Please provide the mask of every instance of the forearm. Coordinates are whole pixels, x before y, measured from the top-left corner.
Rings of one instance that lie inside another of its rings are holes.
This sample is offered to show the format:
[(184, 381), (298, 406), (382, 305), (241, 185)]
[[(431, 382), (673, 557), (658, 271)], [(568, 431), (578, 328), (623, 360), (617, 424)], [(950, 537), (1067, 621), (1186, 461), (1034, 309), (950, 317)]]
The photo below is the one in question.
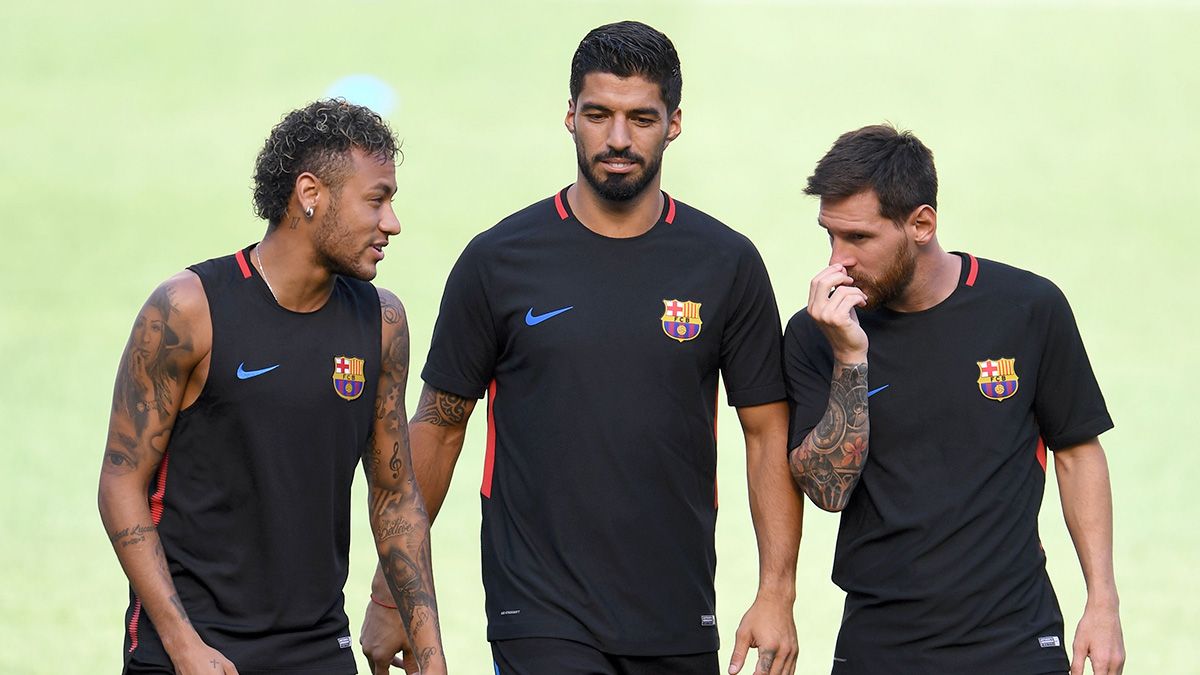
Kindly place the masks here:
[(793, 479), (800, 488), (818, 507), (828, 511), (842, 511), (859, 479), (868, 454), (869, 442), (869, 418), (867, 400), (867, 364), (864, 360), (856, 362), (844, 362), (839, 360), (835, 364), (828, 405), (824, 415), (818, 424), (790, 454), (789, 461)]
[(465, 417), (462, 426), (441, 426), (420, 420), (414, 415), (410, 428), (414, 477), (424, 501), (424, 506), (431, 525), (436, 518), (447, 495), (457, 460), (461, 453), (465, 437)]
[(1076, 549), (1087, 588), (1089, 604), (1106, 607), (1114, 610), (1119, 606), (1113, 566), (1112, 545), (1113, 538), (1111, 489), (1106, 457), (1098, 441), (1094, 439), (1078, 446), (1058, 450), (1054, 453), (1055, 467), (1065, 522)]
[(778, 418), (770, 428), (759, 433), (747, 433), (747, 474), (751, 515), (759, 554), (759, 594), (794, 602), (796, 565), (802, 530), (803, 498), (790, 478), (786, 453), (787, 423), (786, 405), (779, 403), (777, 413)]
[(98, 502), (102, 521), (120, 563), (143, 608), (153, 622), (167, 652), (172, 656), (190, 642), (199, 640), (199, 636), (193, 628), (172, 581), (161, 542), (152, 519), (144, 487), (139, 490), (107, 475), (102, 475)]
[(397, 607), (419, 664), (424, 668), (431, 664), (444, 663), (444, 656), (441, 652), (440, 630), (432, 570), (429, 522), (419, 492), (415, 490), (394, 491), (372, 487), (370, 520), (375, 536), (383, 578)]

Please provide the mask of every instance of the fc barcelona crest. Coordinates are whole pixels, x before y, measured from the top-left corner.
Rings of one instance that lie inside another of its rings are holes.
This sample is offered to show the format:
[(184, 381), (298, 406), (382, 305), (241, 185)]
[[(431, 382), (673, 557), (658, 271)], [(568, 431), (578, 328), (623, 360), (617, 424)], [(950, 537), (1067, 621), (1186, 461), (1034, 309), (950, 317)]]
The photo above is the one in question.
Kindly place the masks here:
[(664, 299), (664, 313), (661, 319), (663, 331), (667, 336), (680, 342), (691, 340), (698, 336), (702, 328), (702, 322), (700, 316), (701, 303), (689, 301), (673, 300)]
[(338, 395), (346, 400), (354, 400), (360, 396), (365, 387), (365, 378), (363, 372), (364, 360), (352, 357), (339, 356), (334, 358), (334, 371), (332, 376), (334, 388)]
[(978, 383), (981, 393), (988, 399), (1002, 401), (1012, 396), (1017, 392), (1019, 384), (1019, 378), (1015, 371), (1015, 358), (1001, 358), (999, 359), (989, 359), (977, 362), (980, 372)]

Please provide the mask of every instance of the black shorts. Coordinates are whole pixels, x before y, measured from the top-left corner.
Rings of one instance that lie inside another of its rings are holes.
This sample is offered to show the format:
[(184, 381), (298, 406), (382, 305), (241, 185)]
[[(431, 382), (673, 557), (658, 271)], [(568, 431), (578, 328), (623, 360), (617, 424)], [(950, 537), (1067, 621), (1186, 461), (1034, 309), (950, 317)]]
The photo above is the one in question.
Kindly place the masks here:
[(625, 656), (609, 654), (576, 641), (548, 638), (527, 638), (497, 641), (491, 643), (496, 675), (545, 675), (549, 673), (565, 675), (717, 675), (720, 671), (717, 652), (685, 655), (661, 656)]

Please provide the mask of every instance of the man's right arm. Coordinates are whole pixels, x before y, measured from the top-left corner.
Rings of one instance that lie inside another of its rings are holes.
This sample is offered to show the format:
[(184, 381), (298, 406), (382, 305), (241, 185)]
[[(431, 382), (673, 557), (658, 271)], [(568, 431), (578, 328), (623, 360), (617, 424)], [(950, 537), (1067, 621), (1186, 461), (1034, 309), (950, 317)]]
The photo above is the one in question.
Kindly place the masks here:
[[(410, 442), (413, 470), (431, 525), (439, 512), (448, 491), (455, 466), (463, 446), (467, 423), (477, 401), (440, 390), (426, 384), (422, 390), (418, 406), (409, 422)], [(402, 650), (407, 654), (407, 640), (398, 611), (385, 605), (391, 594), (381, 569), (377, 567), (371, 586), (372, 602), (368, 603), (360, 640), (364, 654), (370, 663), (373, 673), (387, 675), (389, 665), (401, 665), (394, 656)], [(408, 672), (416, 672), (414, 663), (408, 662), (404, 665)]]
[(867, 401), (867, 337), (858, 322), (854, 309), (865, 305), (866, 297), (861, 290), (851, 285), (853, 280), (842, 266), (834, 264), (822, 270), (811, 282), (807, 312), (828, 340), (833, 350), (834, 363), (828, 403), (821, 420), (788, 456), (793, 479), (816, 506), (827, 511), (839, 511), (844, 509), (859, 478), (867, 456), (869, 437), (869, 419)]
[(173, 426), (196, 367), (207, 355), (212, 344), (205, 294), (196, 275), (184, 271), (157, 287), (139, 313), (118, 368), (106, 447), (99, 481), (98, 506), (105, 529), (133, 589), (156, 628), (170, 658), (179, 673), (236, 673), (236, 669), (223, 655), (204, 644), (193, 627), (175, 589), (147, 497), (149, 484), (159, 470)]

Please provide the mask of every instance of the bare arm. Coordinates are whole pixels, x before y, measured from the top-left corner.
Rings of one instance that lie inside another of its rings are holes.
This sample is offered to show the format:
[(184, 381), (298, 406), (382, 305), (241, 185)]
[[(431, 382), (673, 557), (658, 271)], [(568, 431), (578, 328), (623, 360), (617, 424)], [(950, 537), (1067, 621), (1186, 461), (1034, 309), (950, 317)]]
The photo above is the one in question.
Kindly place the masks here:
[[(454, 468), (462, 449), (468, 420), (476, 404), (475, 399), (468, 399), (424, 385), (417, 409), (409, 422), (413, 471), (431, 522), (436, 518), (450, 485)], [(403, 626), (397, 625), (395, 613), (374, 599), (367, 607), (360, 642), (374, 673), (387, 674), (389, 665), (403, 665), (412, 673), (416, 665), (408, 658), (401, 662), (393, 657), (402, 650), (407, 657), (412, 653)], [(382, 568), (377, 569), (372, 581), (371, 594), (372, 599), (387, 597), (387, 585)]]
[(1071, 674), (1078, 675), (1083, 673), (1085, 658), (1091, 660), (1095, 674), (1122, 673), (1125, 656), (1113, 562), (1112, 496), (1107, 463), (1103, 448), (1096, 437), (1078, 445), (1057, 449), (1054, 453), (1054, 463), (1065, 521), (1077, 551), (1087, 589), (1087, 602), (1075, 635)]
[(182, 401), (201, 385), (204, 377), (197, 370), (211, 349), (211, 333), (206, 300), (198, 278), (184, 271), (157, 287), (138, 314), (118, 368), (98, 492), (98, 506), (105, 529), (133, 589), (156, 628), (170, 658), (180, 672), (235, 673), (234, 667), (222, 655), (203, 644), (192, 625), (174, 586), (147, 497), (150, 483), (158, 473)]
[(445, 672), (445, 655), (442, 648), (432, 570), (429, 521), (419, 487), (414, 477), (404, 399), (409, 364), (409, 334), (404, 308), (396, 297), (386, 290), (380, 289), (383, 334), (380, 377), (373, 430), (363, 460), (370, 490), (370, 521), (375, 536), (382, 574), (398, 609), (404, 629), (412, 638), (413, 654), (423, 672)]
[(867, 337), (858, 322), (854, 307), (865, 306), (866, 297), (861, 290), (850, 285), (854, 282), (842, 265), (833, 264), (821, 271), (811, 282), (807, 311), (832, 346), (834, 361), (829, 402), (822, 419), (790, 454), (789, 460), (793, 479), (818, 507), (828, 511), (839, 511), (844, 509), (863, 469), (869, 447), (869, 418), (867, 402)]
[(799, 652), (793, 616), (798, 548), (802, 529), (803, 500), (789, 476), (787, 457), (788, 410), (784, 401), (758, 406), (737, 409), (745, 437), (747, 456), (747, 473), (751, 512), (759, 553), (759, 587), (755, 602), (743, 618), (736, 637), (730, 672), (738, 672), (749, 647), (758, 648), (758, 661), (754, 673), (781, 675), (793, 673)]

